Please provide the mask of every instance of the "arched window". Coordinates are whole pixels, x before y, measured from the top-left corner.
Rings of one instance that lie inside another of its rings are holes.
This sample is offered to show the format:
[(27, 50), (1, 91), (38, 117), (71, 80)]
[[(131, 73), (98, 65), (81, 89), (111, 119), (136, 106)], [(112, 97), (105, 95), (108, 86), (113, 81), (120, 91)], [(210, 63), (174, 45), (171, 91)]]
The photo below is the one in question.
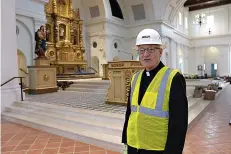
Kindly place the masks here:
[(121, 19), (124, 19), (121, 8), (120, 7), (118, 2), (116, 1), (118, 0), (109, 0), (111, 8), (112, 14), (112, 16), (114, 16)]

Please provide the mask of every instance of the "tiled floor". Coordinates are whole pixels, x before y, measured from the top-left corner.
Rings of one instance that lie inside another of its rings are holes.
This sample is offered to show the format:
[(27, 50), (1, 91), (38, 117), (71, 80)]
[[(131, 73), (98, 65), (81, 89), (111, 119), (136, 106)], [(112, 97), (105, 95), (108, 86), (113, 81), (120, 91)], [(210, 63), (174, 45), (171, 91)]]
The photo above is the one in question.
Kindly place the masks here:
[(6, 121), (2, 121), (1, 128), (2, 126), (1, 139), (2, 148), (1, 150), (2, 154), (119, 154), (115, 152), (114, 152), (98, 147), (91, 145), (86, 144), (76, 141), (71, 140), (66, 138), (50, 134), (47, 133), (42, 131), (37, 130), (20, 125), (12, 123)]
[(184, 152), (184, 154), (231, 154), (231, 126), (229, 125), (229, 121), (231, 117), (231, 101), (230, 97), (231, 91), (231, 85), (229, 85), (221, 94), (217, 99), (216, 103), (212, 104), (201, 118), (197, 121), (195, 123), (189, 130), (187, 135), (185, 147)]
[[(229, 125), (229, 121), (231, 114), (231, 102), (230, 98), (231, 90), (231, 85), (229, 85), (221, 94), (217, 99), (216, 103), (212, 104), (202, 117), (189, 129), (187, 136), (184, 152), (184, 154), (231, 154), (231, 126)], [(65, 138), (50, 134), (30, 128), (15, 124), (3, 121), (1, 125), (2, 129), (1, 136), (2, 144), (2, 148), (1, 150), (3, 154), (55, 154), (59, 153), (82, 154), (110, 154), (115, 153), (101, 148), (71, 140)]]

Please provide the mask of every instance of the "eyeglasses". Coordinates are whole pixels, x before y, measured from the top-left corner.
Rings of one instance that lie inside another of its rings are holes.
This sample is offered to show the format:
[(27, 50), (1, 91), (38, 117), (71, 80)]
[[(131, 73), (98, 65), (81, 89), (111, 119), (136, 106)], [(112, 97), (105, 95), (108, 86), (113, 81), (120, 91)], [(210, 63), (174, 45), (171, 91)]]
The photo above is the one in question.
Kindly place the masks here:
[(161, 48), (154, 47), (156, 48), (145, 48), (147, 49), (141, 48), (137, 50), (139, 53), (140, 54), (144, 54), (146, 50), (149, 54), (151, 54), (160, 49)]

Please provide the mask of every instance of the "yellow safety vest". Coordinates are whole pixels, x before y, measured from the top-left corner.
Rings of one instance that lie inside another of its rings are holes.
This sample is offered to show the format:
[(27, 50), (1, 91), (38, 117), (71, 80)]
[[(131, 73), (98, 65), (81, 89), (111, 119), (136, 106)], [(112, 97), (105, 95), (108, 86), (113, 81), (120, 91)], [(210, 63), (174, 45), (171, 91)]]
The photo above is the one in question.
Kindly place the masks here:
[(158, 72), (150, 84), (145, 93), (142, 99), (140, 106), (138, 104), (138, 99), (141, 80), (143, 70), (136, 73), (133, 77), (131, 83), (131, 95), (130, 99), (131, 105), (131, 114), (129, 118), (127, 132), (127, 144), (130, 146), (138, 149), (153, 150), (161, 151), (165, 149), (165, 146), (167, 138), (168, 131), (169, 109), (169, 100), (171, 83), (173, 78), (178, 71), (179, 70), (174, 70), (169, 68), (165, 66)]

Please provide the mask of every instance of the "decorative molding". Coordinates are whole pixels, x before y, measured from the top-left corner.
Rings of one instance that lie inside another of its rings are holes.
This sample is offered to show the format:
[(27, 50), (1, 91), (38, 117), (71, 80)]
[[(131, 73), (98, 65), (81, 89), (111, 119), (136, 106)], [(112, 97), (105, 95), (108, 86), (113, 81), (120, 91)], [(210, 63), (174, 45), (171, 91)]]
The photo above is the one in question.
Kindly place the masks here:
[[(32, 47), (31, 51), (33, 51), (32, 54), (33, 52), (32, 56), (33, 54), (33, 58), (35, 58), (34, 48), (35, 42), (33, 38), (34, 38), (34, 34), (33, 31), (31, 31), (27, 25), (21, 20), (19, 19), (21, 18), (16, 18), (16, 22), (20, 23), (23, 27), (24, 25), (25, 30), (26, 29), (30, 36), (31, 40)], [(33, 64), (33, 59), (31, 59), (31, 60)]]
[(35, 1), (40, 3), (45, 4), (49, 2), (49, 0), (33, 0), (31, 1)]
[(208, 36), (198, 37), (194, 37), (190, 39), (192, 40), (196, 40), (209, 39), (223, 37), (231, 37), (231, 33), (227, 33), (229, 34), (214, 35)]
[(32, 17), (33, 18), (37, 20), (35, 21), (42, 21), (46, 22), (46, 16), (44, 12), (44, 14), (42, 13), (34, 12), (26, 10), (20, 9), (21, 8), (16, 8), (16, 15), (20, 15), (28, 17)]

